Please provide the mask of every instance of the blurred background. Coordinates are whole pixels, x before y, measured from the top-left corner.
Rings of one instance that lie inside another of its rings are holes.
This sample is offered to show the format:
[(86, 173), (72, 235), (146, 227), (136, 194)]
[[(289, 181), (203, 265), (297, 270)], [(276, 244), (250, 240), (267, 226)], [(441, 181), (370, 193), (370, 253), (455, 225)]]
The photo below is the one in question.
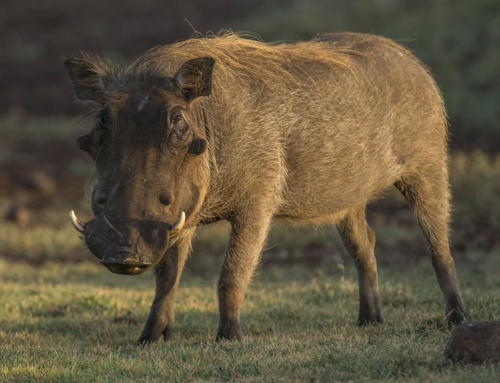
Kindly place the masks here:
[[(127, 65), (152, 47), (189, 38), (195, 30), (203, 33), (225, 29), (255, 33), (267, 42), (307, 40), (321, 33), (339, 31), (374, 33), (397, 40), (412, 50), (432, 71), (444, 94), (451, 124), (451, 177), (454, 196), (452, 251), (456, 259), (481, 273), (482, 260), (499, 253), (500, 198), (500, 2), (496, 0), (459, 1), (455, 0), (383, 0), (361, 1), (306, 0), (250, 1), (216, 0), (206, 2), (191, 0), (100, 1), (50, 0), (3, 0), (0, 4), (0, 188), (0, 257), (11, 261), (38, 264), (46, 262), (96, 262), (81, 244), (68, 219), (69, 209), (75, 209), (84, 220), (90, 218), (88, 199), (92, 184), (92, 160), (74, 146), (75, 138), (91, 129), (92, 122), (80, 116), (83, 109), (73, 102), (72, 88), (61, 57), (72, 52), (85, 51), (106, 55), (116, 64)], [(293, 228), (277, 224), (271, 233), (263, 259), (263, 265), (289, 265), (308, 272), (336, 272), (351, 263), (333, 227), (318, 231)], [(377, 235), (377, 253), (380, 265), (397, 270), (428, 259), (428, 252), (412, 213), (401, 196), (390, 190), (387, 197), (369, 207), (368, 218)], [(188, 271), (195, 274), (218, 269), (227, 243), (229, 227), (223, 223), (200, 231), (194, 244), (195, 252), (188, 265)]]

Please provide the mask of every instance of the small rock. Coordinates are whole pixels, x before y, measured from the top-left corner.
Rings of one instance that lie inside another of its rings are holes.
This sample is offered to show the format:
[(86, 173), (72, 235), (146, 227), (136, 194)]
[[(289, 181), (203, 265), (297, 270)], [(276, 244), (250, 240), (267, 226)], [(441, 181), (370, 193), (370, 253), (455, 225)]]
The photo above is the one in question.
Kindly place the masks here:
[(466, 363), (500, 362), (500, 321), (491, 321), (489, 322), (468, 322), (457, 326), (446, 346), (444, 355), (449, 358)]

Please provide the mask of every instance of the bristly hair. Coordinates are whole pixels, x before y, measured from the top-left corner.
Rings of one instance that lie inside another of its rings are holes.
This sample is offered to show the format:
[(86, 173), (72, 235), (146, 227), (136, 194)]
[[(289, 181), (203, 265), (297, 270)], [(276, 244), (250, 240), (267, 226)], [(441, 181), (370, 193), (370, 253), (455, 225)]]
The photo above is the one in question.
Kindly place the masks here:
[[(217, 161), (213, 151), (219, 147), (218, 141), (223, 139), (238, 122), (253, 125), (253, 134), (264, 134), (276, 143), (288, 136), (291, 131), (307, 130), (308, 120), (304, 119), (299, 100), (305, 94), (319, 101), (306, 104), (318, 110), (307, 110), (308, 115), (321, 115), (326, 100), (321, 100), (337, 91), (336, 83), (355, 83), (367, 73), (364, 65), (373, 65), (372, 56), (384, 60), (391, 56), (386, 52), (397, 52), (398, 57), (405, 57), (425, 68), (410, 51), (389, 39), (368, 34), (356, 34), (346, 33), (321, 35), (312, 40), (290, 44), (280, 43), (265, 43), (248, 34), (223, 30), (217, 34), (196, 34), (188, 40), (151, 49), (129, 66), (121, 69), (110, 64), (108, 60), (85, 54), (80, 56), (92, 63), (102, 78), (108, 100), (113, 102), (127, 99), (132, 91), (139, 89), (149, 91), (156, 88), (162, 90), (171, 85), (170, 80), (187, 60), (202, 57), (212, 57), (215, 61), (212, 79), (212, 92), (210, 97), (199, 97), (192, 109), (193, 115), (200, 115), (204, 125), (218, 127), (210, 133), (208, 155), (210, 161), (211, 183), (209, 192), (212, 196), (207, 211), (222, 212), (233, 203), (227, 196), (212, 190), (237, 188), (226, 180), (217, 182), (218, 174), (226, 174)], [(275, 164), (279, 169), (276, 194), (279, 200), (284, 194), (288, 169), (285, 146), (279, 146), (265, 152), (269, 163)], [(239, 147), (241, 152), (254, 150), (246, 140), (234, 138), (233, 145)], [(283, 131), (268, 128), (280, 124)], [(437, 90), (435, 83), (430, 76), (425, 81), (431, 81)], [(240, 178), (234, 177), (230, 182), (238, 182)]]
[(309, 65), (321, 63), (340, 68), (348, 69), (352, 63), (349, 49), (339, 48), (338, 53), (332, 52), (331, 44), (319, 42), (312, 47), (310, 42), (301, 42), (293, 44), (267, 43), (247, 38), (255, 36), (242, 33), (234, 33), (230, 31), (222, 31), (218, 34), (210, 34), (205, 37), (198, 36), (182, 42), (156, 47), (149, 51), (135, 62), (124, 72), (133, 78), (135, 74), (148, 72), (155, 75), (173, 76), (178, 68), (183, 62), (197, 57), (208, 56), (216, 60), (216, 69), (214, 73), (214, 86), (220, 85), (220, 81), (228, 77), (256, 80), (266, 85), (270, 89), (283, 90), (288, 89), (303, 78), (297, 79), (297, 75), (307, 77), (307, 73), (303, 68)]
[(353, 63), (353, 55), (361, 55), (359, 51), (346, 46), (339, 46), (333, 50), (331, 43), (317, 40), (315, 45), (308, 42), (300, 42), (292, 44), (276, 43), (266, 43), (256, 40), (254, 35), (224, 30), (217, 34), (208, 34), (204, 36), (198, 33), (188, 40), (168, 45), (153, 48), (127, 68), (121, 69), (111, 64), (109, 60), (95, 55), (80, 53), (76, 56), (92, 63), (105, 82), (111, 86), (110, 92), (128, 86), (146, 88), (155, 87), (167, 77), (172, 77), (184, 62), (191, 59), (204, 56), (212, 57), (216, 62), (213, 78), (214, 88), (218, 89), (229, 78), (237, 79), (246, 82), (258, 82), (270, 90), (279, 93), (292, 91), (306, 79), (312, 81), (308, 73), (308, 68), (312, 65), (323, 65), (340, 69), (349, 70)]
[[(207, 56), (213, 58), (216, 62), (213, 74), (214, 99), (220, 98), (224, 99), (224, 93), (233, 94), (234, 89), (225, 91), (225, 84), (237, 82), (250, 88), (260, 91), (265, 88), (268, 94), (283, 95), (292, 94), (306, 84), (313, 89), (318, 85), (309, 73), (311, 69), (324, 68), (326, 74), (338, 71), (353, 72), (360, 58), (370, 55), (375, 45), (369, 43), (374, 35), (348, 34), (349, 41), (335, 41), (334, 35), (329, 34), (321, 35), (312, 40), (288, 44), (278, 42), (265, 43), (252, 34), (241, 32), (236, 33), (229, 30), (223, 30), (217, 34), (209, 33), (204, 36), (196, 31), (190, 39), (168, 45), (158, 46), (150, 50), (126, 68), (119, 68), (111, 64), (110, 60), (82, 52), (76, 56), (92, 63), (107, 86), (105, 92), (113, 98), (120, 97), (121, 90), (125, 92), (131, 88), (149, 89), (168, 86), (168, 78), (173, 77), (182, 64), (191, 59)], [(412, 53), (391, 40), (378, 37), (387, 45), (395, 47), (401, 52), (418, 61)]]

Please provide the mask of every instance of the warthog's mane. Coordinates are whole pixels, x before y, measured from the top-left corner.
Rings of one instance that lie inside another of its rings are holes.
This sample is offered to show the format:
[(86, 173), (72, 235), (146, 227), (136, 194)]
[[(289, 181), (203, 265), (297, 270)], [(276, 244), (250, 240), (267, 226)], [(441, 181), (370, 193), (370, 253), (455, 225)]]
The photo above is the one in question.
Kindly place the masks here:
[[(349, 44), (342, 44), (335, 47), (335, 42), (323, 41), (319, 38), (313, 43), (307, 41), (290, 44), (282, 43), (264, 43), (251, 34), (223, 31), (217, 34), (197, 35), (184, 41), (153, 48), (127, 68), (116, 67), (106, 58), (82, 52), (78, 56), (92, 63), (103, 80), (108, 92), (125, 91), (127, 87), (155, 88), (166, 85), (162, 79), (174, 76), (179, 67), (187, 60), (204, 56), (212, 57), (216, 62), (213, 78), (214, 89), (221, 90), (228, 79), (262, 84), (273, 92), (284, 93), (292, 91), (306, 80), (313, 81), (308, 72), (311, 66), (323, 65), (341, 70), (349, 70), (353, 68), (354, 58), (370, 53), (360, 49), (363, 42), (359, 39)], [(390, 44), (392, 40), (386, 40)]]
[(327, 42), (312, 44), (308, 42), (301, 42), (292, 44), (276, 43), (265, 43), (248, 34), (225, 31), (215, 35), (197, 36), (185, 41), (163, 46), (156, 47), (149, 51), (123, 72), (124, 77), (130, 79), (137, 78), (137, 74), (153, 79), (159, 76), (173, 76), (180, 65), (187, 60), (203, 56), (212, 57), (216, 62), (213, 78), (214, 88), (218, 90), (224, 86), (228, 79), (247, 82), (258, 82), (265, 85), (268, 89), (277, 92), (285, 92), (294, 89), (298, 82), (303, 82), (305, 78), (309, 78), (306, 68), (322, 63), (327, 65), (344, 69), (349, 69), (352, 65), (352, 55), (361, 53), (347, 47), (339, 47), (336, 54), (332, 54), (332, 45)]
[[(182, 64), (191, 59), (206, 56), (212, 57), (216, 62), (213, 74), (213, 85), (212, 102), (225, 104), (226, 99), (233, 99), (238, 88), (252, 91), (240, 96), (240, 101), (245, 102), (249, 97), (255, 100), (265, 92), (268, 98), (296, 96), (297, 91), (307, 86), (312, 94), (315, 88), (321, 94), (322, 85), (319, 81), (330, 84), (343, 74), (354, 73), (365, 56), (380, 54), (380, 50), (394, 48), (418, 61), (410, 52), (391, 40), (378, 37), (378, 41), (384, 40), (384, 45), (370, 44), (375, 36), (367, 34), (343, 34), (344, 40), (338, 40), (335, 34), (323, 34), (312, 40), (290, 44), (277, 42), (265, 43), (252, 34), (224, 30), (217, 34), (196, 34), (190, 39), (168, 45), (158, 46), (150, 50), (129, 66), (123, 68), (113, 65), (110, 60), (96, 55), (81, 53), (77, 55), (93, 64), (96, 72), (100, 74), (109, 101), (119, 102), (127, 98), (131, 91), (141, 89), (146, 91), (159, 90), (168, 90), (172, 84), (169, 78), (173, 77)], [(312, 77), (311, 72), (317, 74)]]

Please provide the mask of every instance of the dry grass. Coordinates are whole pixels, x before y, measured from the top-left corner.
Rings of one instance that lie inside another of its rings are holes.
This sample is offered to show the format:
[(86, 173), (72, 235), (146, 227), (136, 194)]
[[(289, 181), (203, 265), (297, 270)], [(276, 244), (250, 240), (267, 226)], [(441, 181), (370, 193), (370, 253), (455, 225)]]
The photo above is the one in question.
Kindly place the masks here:
[[(402, 197), (393, 192), (369, 209), (368, 218), (377, 235), (376, 255), (379, 261), (381, 299), (385, 324), (361, 329), (355, 326), (358, 307), (357, 284), (355, 270), (333, 228), (323, 228), (318, 232), (305, 228), (292, 228), (278, 223), (272, 230), (260, 270), (248, 292), (242, 319), (245, 341), (240, 343), (214, 343), (217, 322), (216, 281), (229, 234), (229, 225), (219, 224), (199, 230), (176, 302), (176, 322), (172, 341), (143, 349), (133, 346), (145, 322), (154, 293), (154, 277), (150, 274), (132, 277), (114, 275), (98, 265), (95, 259), (85, 251), (67, 217), (70, 208), (77, 208), (83, 220), (90, 217), (83, 192), (66, 194), (64, 180), (54, 173), (60, 193), (42, 198), (19, 187), (13, 178), (0, 197), (0, 212), (3, 216), (13, 201), (25, 201), (31, 221), (23, 226), (10, 222), (0, 221), (0, 349), (0, 381), (12, 382), (49, 381), (288, 381), (389, 381), (482, 382), (499, 380), (499, 365), (460, 366), (451, 364), (442, 354), (450, 332), (438, 324), (444, 321), (444, 301), (433, 272), (426, 247), (411, 211)], [(454, 201), (452, 248), (464, 297), (475, 320), (500, 320), (499, 282), (500, 250), (497, 233), (500, 229), (500, 160), (477, 152), (470, 155), (455, 153), (450, 161)], [(82, 188), (92, 168), (78, 157), (63, 159), (72, 181), (80, 179)], [(52, 126), (49, 140), (54, 140), (60, 130)], [(50, 169), (52, 162), (40, 160), (39, 167)], [(44, 136), (39, 134), (33, 141), (45, 146)]]
[[(214, 343), (217, 318), (215, 287), (216, 275), (197, 277), (186, 273), (176, 303), (177, 316), (174, 335), (169, 343), (162, 343), (143, 349), (132, 346), (139, 336), (154, 294), (153, 280), (150, 275), (135, 277), (117, 276), (94, 264), (66, 265), (49, 263), (39, 268), (0, 262), (0, 269), (0, 364), (0, 380), (9, 382), (48, 381), (225, 381), (385, 381), (392, 380), (415, 381), (482, 382), (499, 380), (497, 365), (455, 366), (443, 357), (443, 350), (450, 333), (438, 324), (444, 320), (442, 297), (431, 268), (425, 264), (402, 273), (382, 269), (381, 284), (382, 306), (386, 321), (383, 325), (361, 329), (355, 326), (357, 311), (357, 285), (353, 267), (348, 266), (344, 273), (320, 275), (303, 267), (268, 267), (262, 272), (248, 292), (243, 318), (244, 343)], [(464, 296), (476, 320), (499, 320), (498, 280), (492, 273), (477, 275), (470, 271), (460, 270)], [(497, 251), (486, 266), (492, 270), (499, 267)]]

